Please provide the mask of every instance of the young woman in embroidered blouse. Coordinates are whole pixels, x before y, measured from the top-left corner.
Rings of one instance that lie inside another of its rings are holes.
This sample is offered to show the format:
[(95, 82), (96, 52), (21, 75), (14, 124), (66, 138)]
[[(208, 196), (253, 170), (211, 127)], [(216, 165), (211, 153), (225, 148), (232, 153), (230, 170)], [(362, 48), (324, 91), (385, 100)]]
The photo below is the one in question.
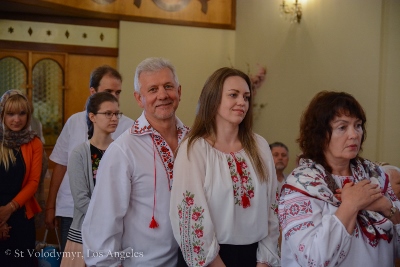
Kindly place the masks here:
[(65, 252), (77, 252), (80, 257), (63, 257), (61, 265), (63, 267), (69, 266), (74, 267), (84, 266), (81, 230), (82, 225), (91, 197), (96, 181), (96, 174), (101, 159), (107, 148), (113, 140), (111, 135), (117, 128), (119, 119), (122, 114), (119, 110), (119, 104), (117, 98), (108, 92), (99, 92), (90, 96), (86, 104), (86, 117), (88, 128), (88, 141), (78, 146), (73, 150), (69, 159), (67, 169), (70, 181), (71, 192), (74, 200), (74, 217), (68, 234)]
[(35, 266), (36, 258), (29, 255), (34, 251), (36, 238), (35, 233), (34, 214), (41, 211), (40, 207), (34, 196), (37, 190), (42, 168), (43, 148), (42, 142), (30, 128), (31, 110), (27, 99), (19, 90), (9, 90), (2, 95), (0, 102), (0, 266)]
[(221, 68), (213, 73), (206, 82), (200, 95), (198, 112), (193, 126), (186, 140), (180, 145), (174, 165), (174, 182), (172, 188), (170, 208), (170, 217), (175, 238), (180, 246), (182, 254), (178, 260), (178, 266), (281, 266), (277, 246), (279, 233), (276, 202), (277, 180), (271, 152), (268, 144), (264, 138), (252, 132), (252, 108), (253, 98), (250, 79), (244, 72), (230, 68)]
[(305, 266), (363, 266), (367, 267), (384, 266), (394, 266), (395, 248), (399, 237), (395, 229), (399, 230), (400, 215), (397, 208), (400, 204), (391, 187), (387, 177), (379, 166), (358, 156), (365, 138), (365, 128), (366, 118), (363, 109), (353, 96), (346, 93), (322, 91), (313, 98), (301, 119), (299, 143), (302, 152), (299, 166), (287, 177), (286, 184), (283, 186), (279, 206), (279, 216), (282, 228), (282, 266), (292, 267)]

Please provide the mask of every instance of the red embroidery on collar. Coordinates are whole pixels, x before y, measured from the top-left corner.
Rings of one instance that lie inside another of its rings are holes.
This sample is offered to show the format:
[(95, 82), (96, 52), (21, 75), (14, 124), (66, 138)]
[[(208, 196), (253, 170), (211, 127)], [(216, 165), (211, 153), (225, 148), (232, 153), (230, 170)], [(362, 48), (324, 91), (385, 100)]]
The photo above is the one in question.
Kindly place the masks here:
[(171, 190), (171, 188), (173, 177), (173, 169), (174, 157), (172, 152), (168, 145), (163, 137), (155, 133), (153, 139), (157, 150), (162, 161), (168, 178), (169, 189)]
[[(250, 199), (254, 197), (254, 187), (252, 183), (252, 179), (250, 176), (250, 172), (248, 171), (248, 167), (246, 163), (243, 158), (236, 158), (234, 153), (230, 153), (232, 159), (228, 156), (228, 164), (230, 169), (234, 192), (234, 196), (235, 204), (244, 207), (242, 208), (247, 208), (251, 206)], [(235, 164), (232, 163), (235, 162)]]

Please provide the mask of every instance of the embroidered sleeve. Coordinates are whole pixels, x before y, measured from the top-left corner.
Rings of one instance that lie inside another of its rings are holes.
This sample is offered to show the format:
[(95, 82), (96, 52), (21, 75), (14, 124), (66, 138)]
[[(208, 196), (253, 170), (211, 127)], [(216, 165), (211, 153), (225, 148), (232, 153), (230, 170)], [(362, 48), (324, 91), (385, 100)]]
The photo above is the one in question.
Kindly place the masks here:
[(88, 209), (82, 227), (83, 253), (85, 261), (88, 266), (119, 266), (122, 259), (117, 256), (133, 248), (130, 247), (122, 247), (127, 245), (122, 243), (124, 232), (124, 218), (129, 207), (131, 191), (131, 182), (129, 174), (132, 173), (132, 162), (123, 151), (116, 143), (112, 143), (108, 148), (99, 166), (99, 170), (97, 178), (97, 183), (89, 204)]
[(275, 168), (270, 150), (268, 145), (265, 141), (258, 145), (260, 146), (264, 154), (264, 158), (266, 159), (265, 164), (268, 172), (267, 191), (268, 207), (268, 211), (259, 211), (268, 213), (268, 223), (264, 226), (268, 228), (268, 235), (258, 243), (257, 262), (265, 263), (269, 266), (281, 266), (280, 259), (280, 253), (278, 239), (280, 234), (278, 218), (277, 214), (278, 210), (277, 199), (277, 192), (278, 184), (276, 176)]
[[(396, 224), (395, 226), (394, 224), (394, 242), (396, 242), (396, 247), (399, 247), (400, 245), (400, 224)], [(399, 210), (400, 210), (400, 202), (398, 198), (395, 195), (390, 184), (389, 183), (389, 187), (388, 191), (389, 195), (395, 197), (390, 199)], [(400, 249), (396, 249), (395, 254), (396, 258), (400, 258)]]
[[(400, 224), (396, 224), (395, 226), (394, 224), (394, 228), (396, 233), (394, 240), (396, 245), (395, 246), (395, 247), (399, 247), (400, 245)], [(396, 259), (400, 258), (400, 249), (396, 249), (395, 254)]]
[[(394, 191), (393, 186), (395, 186), (398, 188), (399, 185), (397, 184), (392, 185), (392, 181), (390, 178), (389, 179), (390, 176), (386, 174), (384, 178), (389, 180), (388, 187), (386, 193), (386, 195), (399, 210), (400, 210), (400, 201), (396, 195)], [(395, 233), (394, 240), (397, 244), (397, 248), (400, 244), (400, 224), (395, 224), (394, 227)], [(389, 168), (394, 168), (394, 171), (396, 171), (400, 172), (400, 170), (396, 167), (392, 166), (388, 166), (385, 169), (386, 165), (383, 169), (386, 173)], [(395, 254), (396, 258), (400, 258), (400, 249), (396, 249)], [(393, 181), (393, 182), (397, 182), (395, 181)]]
[(219, 246), (215, 236), (213, 224), (210, 216), (206, 199), (204, 192), (204, 180), (206, 173), (206, 161), (204, 151), (193, 146), (188, 156), (187, 153), (187, 141), (181, 144), (179, 151), (174, 163), (174, 180), (171, 193), (170, 210), (170, 215), (174, 236), (180, 246), (184, 258), (188, 266), (206, 266), (210, 264), (218, 254)]
[[(302, 194), (293, 190), (289, 187), (284, 186), (279, 204), (279, 218), (282, 229), (282, 244), (287, 243), (281, 247), (287, 250), (281, 252), (286, 254), (290, 253), (300, 266), (335, 266), (340, 265), (350, 249), (351, 242), (351, 238), (363, 238), (358, 234), (357, 227), (352, 236), (348, 234), (342, 223), (332, 214), (335, 212), (328, 210), (333, 206), (325, 202)], [(288, 179), (293, 178), (289, 175)]]

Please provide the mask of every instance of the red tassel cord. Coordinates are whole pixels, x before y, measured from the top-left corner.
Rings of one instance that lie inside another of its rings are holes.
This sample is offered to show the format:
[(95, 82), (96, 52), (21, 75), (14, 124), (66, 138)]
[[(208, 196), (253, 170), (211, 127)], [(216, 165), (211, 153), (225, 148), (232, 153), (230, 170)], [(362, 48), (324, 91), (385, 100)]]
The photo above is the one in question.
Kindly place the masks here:
[(149, 228), (153, 229), (158, 227), (159, 225), (155, 219), (154, 216), (155, 209), (156, 203), (156, 156), (154, 142), (154, 136), (152, 133), (153, 149), (153, 154), (154, 172), (154, 183), (153, 200), (153, 206), (152, 217), (151, 221), (149, 225)]
[(251, 206), (250, 203), (250, 201), (247, 195), (245, 194), (243, 194), (242, 197), (242, 202), (243, 208), (247, 208)]
[(234, 157), (236, 164), (236, 168), (238, 173), (240, 177), (241, 178), (243, 174), (242, 168), (241, 167), (241, 163), (238, 162), (236, 158), (237, 157)]
[(152, 218), (152, 219), (149, 225), (150, 226), (148, 227), (153, 229), (158, 227), (159, 225), (155, 219), (153, 215)]

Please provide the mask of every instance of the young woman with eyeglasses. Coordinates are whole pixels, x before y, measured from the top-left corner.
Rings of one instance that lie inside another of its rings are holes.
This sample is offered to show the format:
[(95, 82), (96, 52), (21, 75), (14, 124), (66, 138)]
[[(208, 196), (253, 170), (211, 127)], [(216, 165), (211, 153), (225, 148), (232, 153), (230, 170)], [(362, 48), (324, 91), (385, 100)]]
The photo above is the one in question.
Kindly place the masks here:
[(119, 104), (117, 98), (108, 92), (99, 92), (90, 96), (86, 104), (88, 133), (88, 140), (74, 149), (69, 159), (67, 169), (70, 181), (71, 192), (74, 200), (74, 217), (68, 234), (68, 238), (65, 250), (67, 252), (76, 252), (77, 257), (63, 257), (61, 267), (72, 266), (76, 267), (85, 266), (83, 258), (83, 250), (82, 245), (81, 228), (90, 200), (96, 181), (97, 170), (101, 159), (109, 145), (113, 140), (111, 135), (116, 129), (122, 114), (119, 110)]

